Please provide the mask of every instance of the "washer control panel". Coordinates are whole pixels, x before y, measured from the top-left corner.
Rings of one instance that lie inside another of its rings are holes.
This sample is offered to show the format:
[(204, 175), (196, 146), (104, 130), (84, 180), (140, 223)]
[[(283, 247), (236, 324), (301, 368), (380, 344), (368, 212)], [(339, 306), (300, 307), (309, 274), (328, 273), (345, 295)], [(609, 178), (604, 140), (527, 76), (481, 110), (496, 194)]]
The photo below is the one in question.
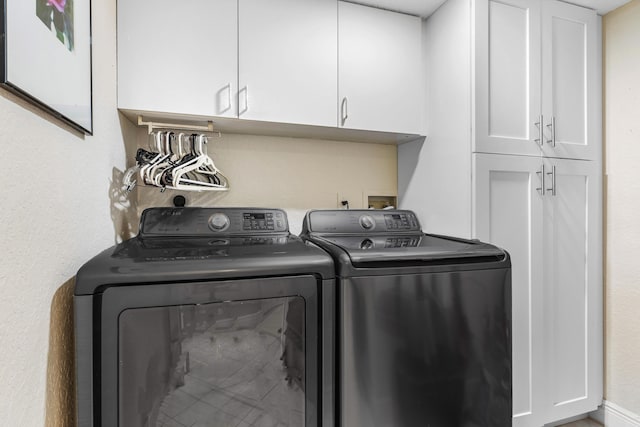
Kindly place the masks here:
[(288, 223), (285, 211), (277, 209), (231, 208), (152, 208), (144, 211), (141, 220), (140, 235), (144, 237), (164, 236), (169, 237), (205, 237), (213, 235), (248, 235), (282, 233), (288, 233)]
[(390, 233), (397, 232), (421, 232), (420, 225), (414, 213), (407, 210), (318, 210), (309, 212), (305, 220), (305, 227), (309, 232), (344, 234)]

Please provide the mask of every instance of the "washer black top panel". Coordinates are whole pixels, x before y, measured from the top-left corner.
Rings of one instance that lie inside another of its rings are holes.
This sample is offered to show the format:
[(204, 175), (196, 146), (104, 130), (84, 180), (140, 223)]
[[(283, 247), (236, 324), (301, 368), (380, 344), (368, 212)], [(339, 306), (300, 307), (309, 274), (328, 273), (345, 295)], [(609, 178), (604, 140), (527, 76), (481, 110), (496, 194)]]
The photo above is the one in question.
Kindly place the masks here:
[(339, 265), (348, 264), (358, 267), (387, 267), (392, 264), (415, 265), (435, 264), (449, 262), (459, 263), (486, 262), (501, 262), (509, 257), (504, 251), (492, 245), (473, 240), (466, 240), (451, 237), (423, 234), (414, 213), (406, 210), (330, 210), (328, 211), (311, 211), (306, 215), (303, 226), (302, 237), (318, 244), (330, 252), (335, 259), (340, 261)]
[(315, 210), (310, 212), (306, 215), (303, 227), (303, 233), (354, 234), (365, 234), (391, 232), (421, 232), (420, 225), (414, 213), (407, 210)]
[(357, 236), (317, 235), (312, 237), (311, 241), (325, 242), (335, 246), (346, 252), (354, 265), (360, 265), (366, 263), (372, 263), (398, 261), (414, 261), (422, 263), (428, 261), (449, 260), (467, 258), (493, 258), (497, 261), (505, 257), (503, 251), (491, 245), (478, 242), (424, 234), (411, 234), (407, 235), (395, 234), (377, 234), (379, 235)]
[(144, 211), (141, 219), (140, 236), (145, 237), (198, 237), (228, 235), (254, 235), (280, 233), (288, 233), (289, 229), (286, 213), (278, 209), (232, 208), (152, 208)]
[[(246, 215), (260, 214), (273, 213), (282, 212), (284, 228), (288, 229), (286, 214), (280, 210), (185, 208), (153, 208), (143, 213), (139, 235), (101, 253), (85, 264), (77, 273), (75, 295), (95, 294), (110, 286), (115, 286), (257, 277), (313, 274), (324, 279), (333, 278), (335, 273), (332, 260), (327, 253), (313, 244), (304, 242), (287, 231), (255, 230), (243, 230)], [(231, 221), (227, 226), (220, 220), (211, 229), (208, 224), (213, 213), (224, 213)], [(234, 223), (232, 218), (240, 218), (243, 224)], [(221, 231), (213, 231), (222, 224), (226, 228)]]

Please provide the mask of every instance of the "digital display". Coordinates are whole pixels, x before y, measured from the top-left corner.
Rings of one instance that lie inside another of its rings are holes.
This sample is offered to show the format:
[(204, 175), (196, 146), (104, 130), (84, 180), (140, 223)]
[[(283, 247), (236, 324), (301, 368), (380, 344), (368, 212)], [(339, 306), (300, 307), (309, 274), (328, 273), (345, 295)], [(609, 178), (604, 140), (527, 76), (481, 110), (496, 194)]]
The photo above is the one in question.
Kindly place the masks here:
[(420, 242), (420, 237), (408, 237), (406, 238), (391, 238), (386, 240), (385, 245), (386, 248), (394, 248), (411, 247), (415, 247), (419, 246)]
[(265, 214), (263, 213), (245, 213), (244, 215), (244, 219), (255, 220), (264, 220), (265, 218)]
[(388, 230), (410, 230), (419, 228), (417, 222), (413, 216), (402, 213), (394, 213), (392, 214), (385, 214), (385, 224)]

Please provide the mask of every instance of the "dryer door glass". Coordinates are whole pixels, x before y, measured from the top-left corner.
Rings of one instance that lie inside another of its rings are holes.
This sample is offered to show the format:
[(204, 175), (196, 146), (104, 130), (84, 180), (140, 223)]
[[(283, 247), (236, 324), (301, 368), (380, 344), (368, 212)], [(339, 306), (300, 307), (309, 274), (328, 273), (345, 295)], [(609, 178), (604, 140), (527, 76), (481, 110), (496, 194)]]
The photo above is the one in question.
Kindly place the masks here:
[(204, 304), (128, 309), (121, 314), (119, 320), (119, 399), (119, 427), (162, 426), (209, 426), (214, 427), (267, 425), (280, 426), (305, 426), (305, 300), (299, 296), (253, 300), (220, 302)]

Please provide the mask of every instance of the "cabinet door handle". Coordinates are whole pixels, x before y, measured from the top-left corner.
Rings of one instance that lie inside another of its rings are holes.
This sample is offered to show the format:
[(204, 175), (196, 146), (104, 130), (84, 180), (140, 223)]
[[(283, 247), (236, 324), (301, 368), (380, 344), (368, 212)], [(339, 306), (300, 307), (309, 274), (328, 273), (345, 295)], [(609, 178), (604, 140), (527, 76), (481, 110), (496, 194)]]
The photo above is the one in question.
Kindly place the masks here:
[(245, 112), (248, 111), (249, 107), (248, 98), (248, 85), (246, 85), (245, 88), (244, 94), (245, 108), (244, 110)]
[(538, 127), (538, 138), (533, 140), (539, 145), (542, 146), (543, 144), (543, 115), (540, 115), (538, 120), (539, 121), (533, 124)]
[[(248, 85), (245, 85), (239, 92), (239, 98), (240, 98), (240, 93), (243, 93), (244, 102), (244, 106), (242, 109), (238, 108), (239, 109), (238, 114), (240, 115), (248, 111), (249, 107), (248, 102)], [(240, 102), (240, 99), (237, 100)]]
[(550, 129), (552, 137), (550, 140), (547, 140), (547, 143), (551, 144), (552, 148), (556, 146), (556, 131), (555, 116), (553, 116), (550, 124), (547, 124), (547, 127)]
[(344, 97), (341, 103), (341, 124), (343, 127), (348, 117), (348, 101), (347, 97)]
[(545, 166), (544, 163), (541, 167), (541, 170), (536, 172), (536, 173), (541, 181), (541, 186), (536, 188), (540, 195), (544, 196), (546, 191), (545, 178), (546, 174), (545, 173)]
[(556, 166), (554, 165), (551, 172), (546, 172), (548, 173), (546, 174), (551, 176), (551, 187), (546, 189), (551, 192), (551, 196), (556, 196)]

